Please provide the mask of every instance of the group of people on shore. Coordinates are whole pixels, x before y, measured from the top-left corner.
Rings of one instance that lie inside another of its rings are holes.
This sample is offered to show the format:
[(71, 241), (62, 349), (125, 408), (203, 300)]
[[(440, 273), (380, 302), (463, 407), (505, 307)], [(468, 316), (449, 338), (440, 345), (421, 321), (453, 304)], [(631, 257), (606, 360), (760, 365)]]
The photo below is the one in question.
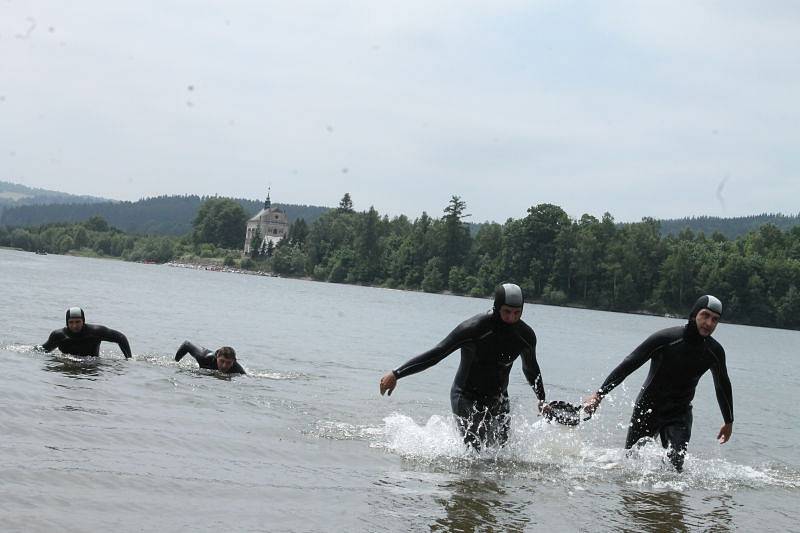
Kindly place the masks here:
[[(477, 449), (487, 445), (504, 445), (508, 438), (511, 420), (508, 387), (510, 371), (515, 360), (521, 358), (523, 372), (537, 399), (539, 412), (550, 419), (558, 402), (547, 403), (541, 372), (536, 356), (537, 338), (532, 328), (521, 319), (524, 303), (523, 291), (516, 284), (506, 283), (496, 287), (492, 310), (463, 321), (438, 344), (382, 376), (379, 385), (380, 393), (391, 395), (400, 379), (422, 371), (436, 364), (455, 351), (461, 349), (461, 359), (450, 392), (451, 408), (464, 443)], [(605, 397), (629, 375), (649, 361), (650, 369), (635, 403), (625, 444), (626, 449), (658, 437), (676, 471), (682, 471), (692, 427), (692, 402), (699, 379), (710, 369), (713, 376), (717, 399), (724, 422), (716, 436), (721, 444), (731, 438), (733, 419), (732, 387), (727, 372), (724, 349), (712, 336), (722, 315), (722, 303), (715, 296), (705, 295), (698, 299), (689, 314), (687, 324), (658, 331), (646, 339), (615, 368), (596, 391), (584, 400), (580, 408), (587, 416), (592, 416)], [(40, 348), (48, 353), (57, 348), (63, 353), (80, 357), (97, 356), (102, 341), (117, 343), (125, 358), (131, 358), (130, 344), (124, 333), (99, 325), (87, 324), (82, 308), (72, 307), (66, 311), (66, 327), (54, 331)], [(232, 347), (225, 345), (214, 352), (185, 340), (179, 347), (174, 358), (179, 362), (188, 352), (201, 367), (229, 374), (245, 374)]]
[[(100, 345), (103, 341), (116, 343), (119, 347), (126, 359), (131, 358), (132, 354), (128, 339), (122, 332), (100, 325), (86, 323), (84, 310), (79, 307), (73, 307), (66, 310), (66, 327), (52, 331), (47, 341), (39, 347), (43, 351), (50, 352), (57, 348), (63, 353), (79, 357), (99, 356)], [(188, 353), (195, 359), (201, 368), (215, 370), (228, 374), (245, 374), (246, 372), (237, 361), (235, 350), (229, 346), (224, 346), (213, 352), (201, 346), (196, 345), (187, 340), (182, 343), (175, 354), (175, 361), (179, 361)]]
[[(626, 449), (659, 437), (670, 461), (677, 471), (682, 471), (692, 427), (692, 402), (698, 382), (704, 373), (711, 369), (719, 406), (724, 422), (716, 436), (721, 445), (731, 438), (733, 419), (732, 387), (727, 372), (724, 349), (712, 336), (722, 315), (722, 302), (714, 296), (704, 295), (697, 300), (689, 314), (687, 324), (657, 331), (630, 353), (608, 376), (598, 390), (585, 399), (580, 407), (589, 417), (594, 413), (603, 399), (628, 376), (649, 361), (650, 370), (635, 402), (625, 444)], [(507, 283), (496, 287), (492, 311), (465, 320), (437, 345), (387, 373), (380, 379), (379, 392), (391, 395), (400, 379), (427, 369), (460, 348), (461, 360), (450, 392), (451, 408), (465, 443), (477, 448), (487, 444), (503, 445), (507, 440), (510, 427), (508, 387), (510, 370), (517, 357), (521, 357), (523, 373), (537, 398), (540, 413), (548, 417), (558, 402), (547, 403), (540, 369), (536, 357), (536, 336), (532, 328), (521, 319), (524, 301), (520, 286)]]

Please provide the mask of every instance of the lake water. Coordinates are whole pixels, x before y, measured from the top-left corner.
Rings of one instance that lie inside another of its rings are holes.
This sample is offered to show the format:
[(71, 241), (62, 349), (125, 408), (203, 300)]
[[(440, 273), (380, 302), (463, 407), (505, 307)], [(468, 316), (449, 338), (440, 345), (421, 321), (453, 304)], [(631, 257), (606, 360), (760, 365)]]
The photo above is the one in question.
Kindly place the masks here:
[[(463, 448), (450, 417), (449, 388), (459, 360), (457, 352), (427, 371), (401, 380), (391, 398), (378, 395), (378, 380), (383, 373), (435, 344), (462, 320), (489, 308), (487, 300), (302, 281), (0, 250), (0, 355), (3, 361), (0, 424), (0, 528), (4, 531), (528, 531), (800, 531), (800, 458), (796, 450), (799, 332), (720, 324), (715, 336), (726, 348), (734, 395), (736, 419), (732, 441), (721, 447), (714, 438), (722, 422), (709, 372), (701, 381), (694, 404), (694, 431), (683, 475), (664, 465), (662, 451), (653, 447), (629, 458), (621, 451), (632, 402), (647, 370), (641, 368), (608, 397), (594, 419), (576, 428), (550, 425), (535, 415), (535, 399), (516, 362), (509, 388), (514, 426), (507, 447), (475, 453)], [(549, 399), (576, 401), (599, 384), (625, 355), (654, 330), (683, 323), (672, 319), (527, 305), (523, 317), (538, 333), (538, 359)], [(89, 321), (124, 331), (135, 355), (127, 362), (114, 344), (104, 344), (101, 357), (90, 362), (32, 350), (64, 321), (65, 308), (82, 305)], [(249, 376), (224, 377), (197, 368), (190, 356), (175, 364), (173, 354), (184, 338), (209, 347), (234, 345)]]

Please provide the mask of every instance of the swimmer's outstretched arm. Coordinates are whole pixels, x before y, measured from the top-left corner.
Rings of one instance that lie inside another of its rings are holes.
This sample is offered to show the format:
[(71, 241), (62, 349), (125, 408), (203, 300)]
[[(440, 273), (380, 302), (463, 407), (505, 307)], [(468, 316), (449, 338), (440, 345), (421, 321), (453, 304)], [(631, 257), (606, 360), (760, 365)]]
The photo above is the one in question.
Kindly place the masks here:
[(123, 333), (104, 326), (96, 326), (96, 330), (99, 338), (104, 341), (117, 343), (119, 347), (126, 359), (130, 359), (132, 355), (131, 349), (127, 338)]
[(40, 346), (36, 346), (34, 349), (38, 351), (50, 352), (57, 348), (59, 343), (64, 340), (66, 336), (60, 328), (56, 330), (52, 331), (47, 340), (44, 344)]
[(583, 401), (583, 406), (585, 411), (590, 414), (596, 411), (604, 397), (609, 393), (617, 386), (623, 382), (625, 378), (649, 361), (655, 352), (664, 347), (673, 339), (669, 337), (665, 337), (660, 330), (649, 337), (629, 354), (608, 376), (598, 390)]
[(397, 384), (398, 379), (420, 372), (436, 364), (469, 341), (474, 340), (474, 331), (463, 323), (458, 326), (443, 340), (431, 349), (411, 359), (397, 369), (387, 372), (381, 379), (379, 385), (380, 394), (384, 395), (387, 391), (390, 397)]
[(202, 346), (198, 346), (187, 340), (186, 340), (179, 347), (175, 355), (175, 361), (180, 361), (185, 354), (189, 353), (193, 358), (199, 362), (199, 360), (213, 353), (212, 351)]

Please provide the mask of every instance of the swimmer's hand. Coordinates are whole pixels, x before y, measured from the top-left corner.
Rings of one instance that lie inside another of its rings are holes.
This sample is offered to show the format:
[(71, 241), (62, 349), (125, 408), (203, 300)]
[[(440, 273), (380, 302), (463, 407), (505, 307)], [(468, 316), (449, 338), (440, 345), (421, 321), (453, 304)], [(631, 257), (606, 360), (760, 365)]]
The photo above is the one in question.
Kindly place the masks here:
[(539, 414), (543, 416), (547, 416), (552, 410), (552, 408), (550, 404), (545, 402), (545, 400), (539, 400), (538, 404), (538, 408)]
[(383, 395), (387, 392), (390, 397), (397, 384), (397, 378), (392, 370), (383, 376), (380, 381), (380, 394)]
[(718, 441), (721, 445), (725, 443), (731, 438), (732, 430), (732, 423), (727, 423), (722, 425), (717, 436)]
[(583, 400), (583, 408), (585, 412), (589, 414), (593, 414), (599, 406), (602, 400), (602, 396), (596, 392)]

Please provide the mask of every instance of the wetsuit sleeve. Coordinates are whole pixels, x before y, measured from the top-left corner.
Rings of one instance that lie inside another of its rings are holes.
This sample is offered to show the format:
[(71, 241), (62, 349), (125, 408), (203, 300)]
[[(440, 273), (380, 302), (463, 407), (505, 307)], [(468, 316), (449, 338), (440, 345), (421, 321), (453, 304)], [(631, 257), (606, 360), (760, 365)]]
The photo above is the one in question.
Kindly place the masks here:
[(665, 345), (665, 340), (660, 331), (652, 335), (641, 344), (631, 353), (612, 371), (598, 390), (601, 397), (606, 395), (617, 386), (622, 383), (624, 379), (648, 361), (656, 350)]
[(98, 326), (97, 328), (98, 336), (102, 341), (113, 342), (117, 344), (122, 352), (126, 359), (132, 357), (131, 349), (127, 337), (122, 333), (116, 330), (111, 329), (104, 326)]
[(733, 403), (732, 386), (727, 372), (724, 349), (719, 344), (713, 348), (708, 348), (715, 361), (711, 368), (712, 375), (714, 380), (715, 390), (717, 399), (721, 413), (726, 424), (733, 423), (734, 419), (733, 412)]
[(56, 330), (50, 333), (48, 340), (40, 348), (46, 352), (50, 352), (54, 350), (58, 345), (59, 340), (64, 336), (60, 330)]
[(436, 364), (453, 352), (474, 338), (475, 331), (464, 323), (458, 326), (444, 339), (431, 349), (411, 359), (398, 368), (392, 371), (397, 378), (405, 377), (422, 371)]
[(242, 374), (246, 375), (246, 373), (242, 366), (237, 362), (232, 366), (232, 367), (229, 373), (235, 373)]
[(212, 369), (216, 369), (216, 359), (213, 352), (205, 348), (200, 348), (193, 350), (188, 351), (195, 359), (201, 368)]
[(536, 344), (537, 342), (535, 334), (531, 331), (530, 335), (523, 339), (527, 345), (522, 353), (522, 366), (524, 375), (536, 394), (537, 398), (541, 401), (545, 401), (545, 392), (541, 375), (541, 371), (536, 358)]

